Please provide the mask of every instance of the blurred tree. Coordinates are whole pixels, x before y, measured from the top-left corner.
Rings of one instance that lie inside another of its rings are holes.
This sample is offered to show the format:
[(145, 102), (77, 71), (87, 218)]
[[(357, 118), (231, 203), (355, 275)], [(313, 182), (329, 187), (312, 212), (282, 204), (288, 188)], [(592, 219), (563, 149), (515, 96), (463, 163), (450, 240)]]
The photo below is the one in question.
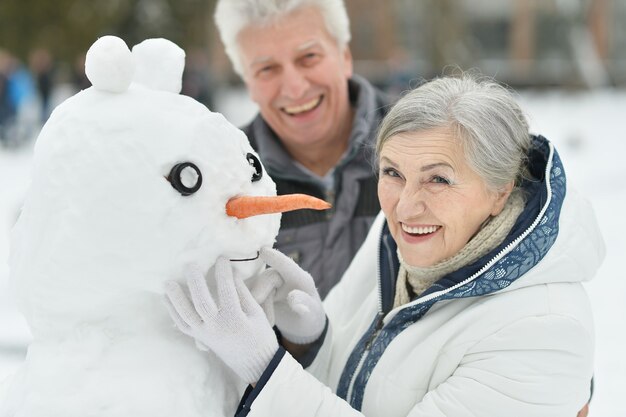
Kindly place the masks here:
[(211, 33), (208, 29), (209, 18), (214, 6), (214, 0), (57, 0), (53, 2), (46, 0), (1, 0), (0, 5), (0, 46), (12, 52), (24, 60), (30, 51), (39, 47), (47, 48), (58, 58), (68, 61), (87, 50), (97, 37), (109, 34), (120, 35), (130, 46), (148, 37), (165, 37), (174, 41), (184, 48), (191, 46), (206, 46)]

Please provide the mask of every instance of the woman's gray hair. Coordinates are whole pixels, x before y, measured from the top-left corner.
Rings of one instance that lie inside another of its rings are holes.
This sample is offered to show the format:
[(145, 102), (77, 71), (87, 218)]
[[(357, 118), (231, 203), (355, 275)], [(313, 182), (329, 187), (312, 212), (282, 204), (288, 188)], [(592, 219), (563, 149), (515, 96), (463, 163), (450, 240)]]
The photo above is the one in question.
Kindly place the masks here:
[(308, 6), (314, 6), (320, 11), (325, 23), (327, 30), (336, 41), (341, 51), (345, 48), (350, 40), (350, 34), (349, 21), (343, 0), (218, 0), (214, 15), (214, 20), (225, 48), (226, 53), (230, 60), (236, 73), (242, 76), (243, 72), (237, 41), (237, 37), (241, 30), (251, 25), (268, 25), (296, 10)]
[(394, 136), (402, 133), (419, 132), (437, 128), (450, 128), (454, 136), (459, 139), (469, 164), (483, 179), (491, 190), (498, 191), (513, 180), (517, 184), (527, 176), (526, 161), (531, 142), (527, 119), (510, 91), (493, 80), (464, 74), (460, 76), (442, 77), (426, 83), (409, 92), (396, 103), (383, 120), (379, 129), (376, 146), (376, 153), (379, 157), (382, 148), (387, 141)]

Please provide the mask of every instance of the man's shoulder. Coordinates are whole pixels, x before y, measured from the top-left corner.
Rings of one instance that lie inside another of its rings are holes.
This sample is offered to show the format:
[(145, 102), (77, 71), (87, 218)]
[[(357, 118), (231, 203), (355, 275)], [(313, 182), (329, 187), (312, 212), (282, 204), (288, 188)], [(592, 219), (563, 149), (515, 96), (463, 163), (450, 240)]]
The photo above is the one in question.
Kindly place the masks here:
[(349, 86), (351, 90), (352, 98), (353, 102), (356, 102), (358, 95), (363, 94), (369, 98), (361, 101), (367, 102), (371, 101), (373, 102), (377, 113), (381, 116), (385, 115), (394, 103), (394, 101), (391, 96), (384, 91), (377, 87), (364, 77), (354, 74), (349, 81)]

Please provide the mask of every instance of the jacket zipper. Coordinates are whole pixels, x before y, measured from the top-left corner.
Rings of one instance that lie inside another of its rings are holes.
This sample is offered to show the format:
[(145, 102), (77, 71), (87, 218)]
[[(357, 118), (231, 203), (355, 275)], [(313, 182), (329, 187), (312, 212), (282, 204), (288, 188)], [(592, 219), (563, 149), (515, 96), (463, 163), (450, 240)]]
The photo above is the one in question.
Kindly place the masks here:
[(352, 376), (350, 384), (348, 390), (346, 398), (347, 402), (351, 402), (352, 393), (356, 379), (356, 377), (360, 372), (368, 355), (372, 345), (380, 333), (383, 327), (384, 319), (384, 314), (380, 313), (376, 317), (377, 322), (375, 328), (367, 342), (364, 350), (357, 366)]
[[(400, 308), (400, 310), (419, 304), (426, 302), (446, 294), (472, 281), (482, 274), (516, 246), (535, 229), (543, 217), (552, 199), (552, 188), (550, 182), (550, 172), (552, 168), (554, 149), (552, 143), (549, 143), (550, 150), (544, 174), (546, 179), (546, 186), (547, 196), (546, 201), (540, 212), (531, 225), (516, 239), (499, 252), (477, 272), (463, 281), (445, 290), (433, 293), (429, 295), (419, 299)], [(378, 262), (378, 293), (379, 309), (376, 327), (366, 344), (366, 347), (352, 376), (346, 398), (347, 401), (350, 402), (356, 379), (360, 372), (369, 353), (371, 346), (384, 326), (384, 321), (385, 315), (382, 310), (382, 288), (381, 279), (380, 262)], [(379, 255), (381, 250), (379, 243)]]
[[(352, 374), (350, 383), (345, 400), (350, 401), (356, 377), (359, 374), (368, 355), (372, 345), (380, 333), (383, 327), (385, 315), (383, 311), (382, 295), (381, 278), (380, 259), (377, 264), (378, 290), (378, 313), (376, 319), (377, 321), (374, 329), (367, 342), (358, 364), (353, 374)], [(383, 239), (380, 239), (378, 252), (379, 254), (379, 260), (382, 256), (382, 251), (381, 244), (386, 244), (388, 252), (390, 250), (386, 241), (382, 243)]]

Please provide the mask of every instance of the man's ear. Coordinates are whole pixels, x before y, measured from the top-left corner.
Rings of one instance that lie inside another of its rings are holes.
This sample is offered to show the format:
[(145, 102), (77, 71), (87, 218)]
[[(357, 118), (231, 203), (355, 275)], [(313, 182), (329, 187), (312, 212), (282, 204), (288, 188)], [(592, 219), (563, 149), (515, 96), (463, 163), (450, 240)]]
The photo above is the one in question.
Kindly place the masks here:
[(514, 187), (514, 181), (511, 181), (502, 189), (496, 193), (496, 198), (494, 201), (493, 207), (491, 213), (492, 217), (498, 215), (503, 209)]
[(344, 48), (343, 54), (344, 66), (344, 73), (346, 77), (347, 78), (351, 78), (353, 74), (353, 60), (352, 56), (351, 51), (348, 45), (347, 44)]

